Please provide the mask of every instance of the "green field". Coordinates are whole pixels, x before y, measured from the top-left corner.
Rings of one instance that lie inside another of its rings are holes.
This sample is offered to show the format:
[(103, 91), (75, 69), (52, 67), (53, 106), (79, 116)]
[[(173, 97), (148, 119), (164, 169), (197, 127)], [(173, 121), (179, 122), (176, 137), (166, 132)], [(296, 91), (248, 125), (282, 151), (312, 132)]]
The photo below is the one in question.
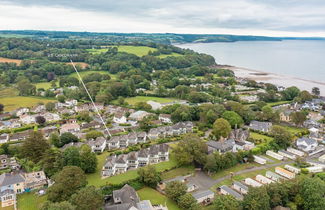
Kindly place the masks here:
[(295, 135), (301, 132), (305, 132), (308, 130), (304, 128), (293, 127), (289, 126), (280, 126), (282, 127), (289, 131), (292, 135)]
[(163, 195), (157, 191), (151, 188), (147, 187), (146, 187), (139, 190), (137, 192), (141, 200), (150, 200), (152, 204), (153, 205), (158, 204), (167, 205), (168, 209), (171, 210), (178, 210), (180, 209), (175, 202)]
[(46, 200), (46, 196), (39, 196), (36, 194), (32, 192), (28, 193), (25, 193), (18, 195), (18, 202), (17, 206), (19, 210), (33, 210), (40, 209), (43, 204)]
[[(175, 101), (177, 101), (177, 99), (169, 98), (154, 97), (148, 96), (137, 96), (135, 97), (125, 98), (125, 100), (128, 104), (133, 105), (134, 105), (139, 102), (156, 101), (154, 102), (163, 103), (167, 103)], [(114, 104), (114, 101), (113, 102)]]
[(10, 87), (12, 88), (4, 88), (0, 90), (0, 101), (1, 99), (1, 98), (5, 97), (9, 97), (18, 96), (18, 90), (14, 88)]
[(18, 108), (23, 107), (32, 107), (38, 104), (38, 103), (42, 103), (55, 102), (55, 100), (53, 100), (37, 97), (29, 97), (17, 96), (15, 97), (6, 97), (0, 98), (0, 103), (4, 105), (5, 107), (5, 111), (12, 111)]
[(190, 167), (182, 167), (171, 170), (167, 172), (164, 172), (161, 176), (161, 177), (163, 180), (170, 179), (174, 178), (178, 176), (184, 176), (189, 174), (194, 173), (194, 167), (192, 166), (188, 166)]
[(165, 58), (171, 56), (178, 57), (179, 56), (183, 56), (181, 54), (173, 52), (174, 53), (168, 54), (161, 54), (158, 56), (157, 57), (161, 58)]
[(254, 167), (260, 165), (256, 163), (247, 163), (245, 164), (239, 164), (233, 167), (223, 170), (219, 172), (215, 173), (212, 175), (210, 176), (214, 179), (216, 179), (226, 176), (231, 174), (229, 173), (233, 173), (249, 168)]
[[(119, 184), (126, 181), (134, 179), (138, 177), (137, 170), (130, 170), (125, 173), (110, 177), (103, 179), (102, 180), (101, 174), (102, 166), (105, 164), (106, 158), (108, 155), (107, 151), (97, 156), (98, 162), (98, 164), (96, 172), (92, 174), (87, 174), (87, 180), (89, 185), (93, 185), (97, 187), (99, 187), (110, 183), (113, 184)], [(170, 169), (175, 167), (177, 164), (174, 158), (171, 156), (169, 161), (159, 163), (154, 165), (156, 167), (157, 171), (162, 172)]]
[(273, 138), (268, 136), (253, 132), (250, 132), (250, 138), (252, 138), (258, 140), (264, 140), (265, 142), (269, 142), (273, 140)]
[[(36, 86), (36, 89), (43, 88), (45, 90), (52, 88), (51, 86), (51, 82), (39, 82), (41, 83), (37, 83), (33, 84)], [(59, 86), (59, 82), (56, 82), (56, 85)]]
[[(153, 52), (157, 50), (154, 48), (149, 47), (145, 46), (132, 46), (122, 45), (120, 46), (116, 46), (120, 52), (124, 52), (132, 54), (134, 54), (140, 57), (146, 55), (151, 51)], [(107, 49), (90, 49), (86, 50), (93, 54), (99, 54), (107, 51)], [(114, 47), (113, 45), (112, 47)]]
[[(81, 75), (79, 76), (83, 77), (89, 74), (96, 73), (104, 74), (108, 74), (112, 77), (111, 78), (115, 80), (117, 77), (117, 75), (113, 74), (108, 73), (110, 72), (104, 71), (82, 71), (78, 73)], [(70, 75), (68, 76), (77, 77), (75, 78), (79, 79), (77, 73), (73, 73)]]

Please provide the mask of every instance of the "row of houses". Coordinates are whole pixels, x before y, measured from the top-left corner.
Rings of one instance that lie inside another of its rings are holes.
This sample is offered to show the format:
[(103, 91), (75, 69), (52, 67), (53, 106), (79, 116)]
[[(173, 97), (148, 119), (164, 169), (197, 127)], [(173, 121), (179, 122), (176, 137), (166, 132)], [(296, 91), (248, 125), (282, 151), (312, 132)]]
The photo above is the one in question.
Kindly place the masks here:
[(127, 170), (134, 169), (145, 166), (150, 164), (154, 164), (165, 161), (169, 161), (169, 146), (166, 144), (160, 144), (156, 145), (153, 145), (148, 148), (135, 152), (131, 152), (127, 154), (115, 155), (110, 156), (106, 159), (106, 163), (104, 165), (102, 169), (102, 176), (107, 177), (126, 172)]

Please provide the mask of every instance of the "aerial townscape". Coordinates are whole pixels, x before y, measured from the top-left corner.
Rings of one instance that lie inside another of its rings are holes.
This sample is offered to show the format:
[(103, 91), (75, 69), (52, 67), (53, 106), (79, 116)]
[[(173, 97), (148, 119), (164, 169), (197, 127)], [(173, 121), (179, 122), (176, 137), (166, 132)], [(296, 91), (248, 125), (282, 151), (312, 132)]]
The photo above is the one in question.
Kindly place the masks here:
[(325, 210), (325, 0), (304, 1), (292, 0), (137, 0), (54, 0), (2, 0), (0, 4), (0, 210)]

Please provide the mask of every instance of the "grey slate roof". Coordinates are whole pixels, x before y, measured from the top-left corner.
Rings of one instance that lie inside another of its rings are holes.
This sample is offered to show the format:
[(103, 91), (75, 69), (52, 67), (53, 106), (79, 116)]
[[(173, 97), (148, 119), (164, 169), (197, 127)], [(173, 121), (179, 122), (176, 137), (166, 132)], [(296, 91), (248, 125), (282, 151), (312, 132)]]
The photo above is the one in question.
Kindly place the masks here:
[(0, 187), (4, 186), (11, 185), (23, 182), (25, 181), (24, 177), (20, 174), (15, 174), (5, 173), (0, 175)]
[(304, 142), (308, 145), (312, 145), (318, 142), (314, 139), (310, 138), (303, 137), (298, 139), (297, 138), (297, 143), (303, 143)]
[(195, 199), (199, 199), (206, 196), (210, 195), (214, 195), (214, 192), (210, 190), (204, 190), (206, 191), (201, 191), (193, 193), (192, 195)]
[(219, 188), (222, 189), (231, 195), (238, 199), (242, 200), (243, 198), (243, 196), (227, 186), (224, 185)]
[(247, 186), (240, 182), (236, 181), (235, 180), (233, 184), (236, 185), (245, 190), (248, 191), (248, 186)]

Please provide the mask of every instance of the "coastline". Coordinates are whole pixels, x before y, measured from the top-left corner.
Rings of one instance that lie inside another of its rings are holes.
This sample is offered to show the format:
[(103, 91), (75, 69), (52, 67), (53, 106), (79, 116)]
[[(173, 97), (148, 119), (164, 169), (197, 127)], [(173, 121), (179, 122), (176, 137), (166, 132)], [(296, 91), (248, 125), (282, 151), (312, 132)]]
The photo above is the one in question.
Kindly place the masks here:
[(255, 70), (242, 67), (232, 66), (228, 65), (224, 65), (223, 68), (228, 69), (234, 71), (236, 77), (238, 77), (250, 79), (254, 80), (258, 82), (271, 83), (277, 85), (286, 87), (295, 86), (302, 90), (308, 90), (310, 93), (313, 87), (317, 87), (320, 89), (321, 95), (321, 96), (325, 96), (325, 82), (322, 82), (316, 81), (290, 76), (271, 73), (259, 70)]

